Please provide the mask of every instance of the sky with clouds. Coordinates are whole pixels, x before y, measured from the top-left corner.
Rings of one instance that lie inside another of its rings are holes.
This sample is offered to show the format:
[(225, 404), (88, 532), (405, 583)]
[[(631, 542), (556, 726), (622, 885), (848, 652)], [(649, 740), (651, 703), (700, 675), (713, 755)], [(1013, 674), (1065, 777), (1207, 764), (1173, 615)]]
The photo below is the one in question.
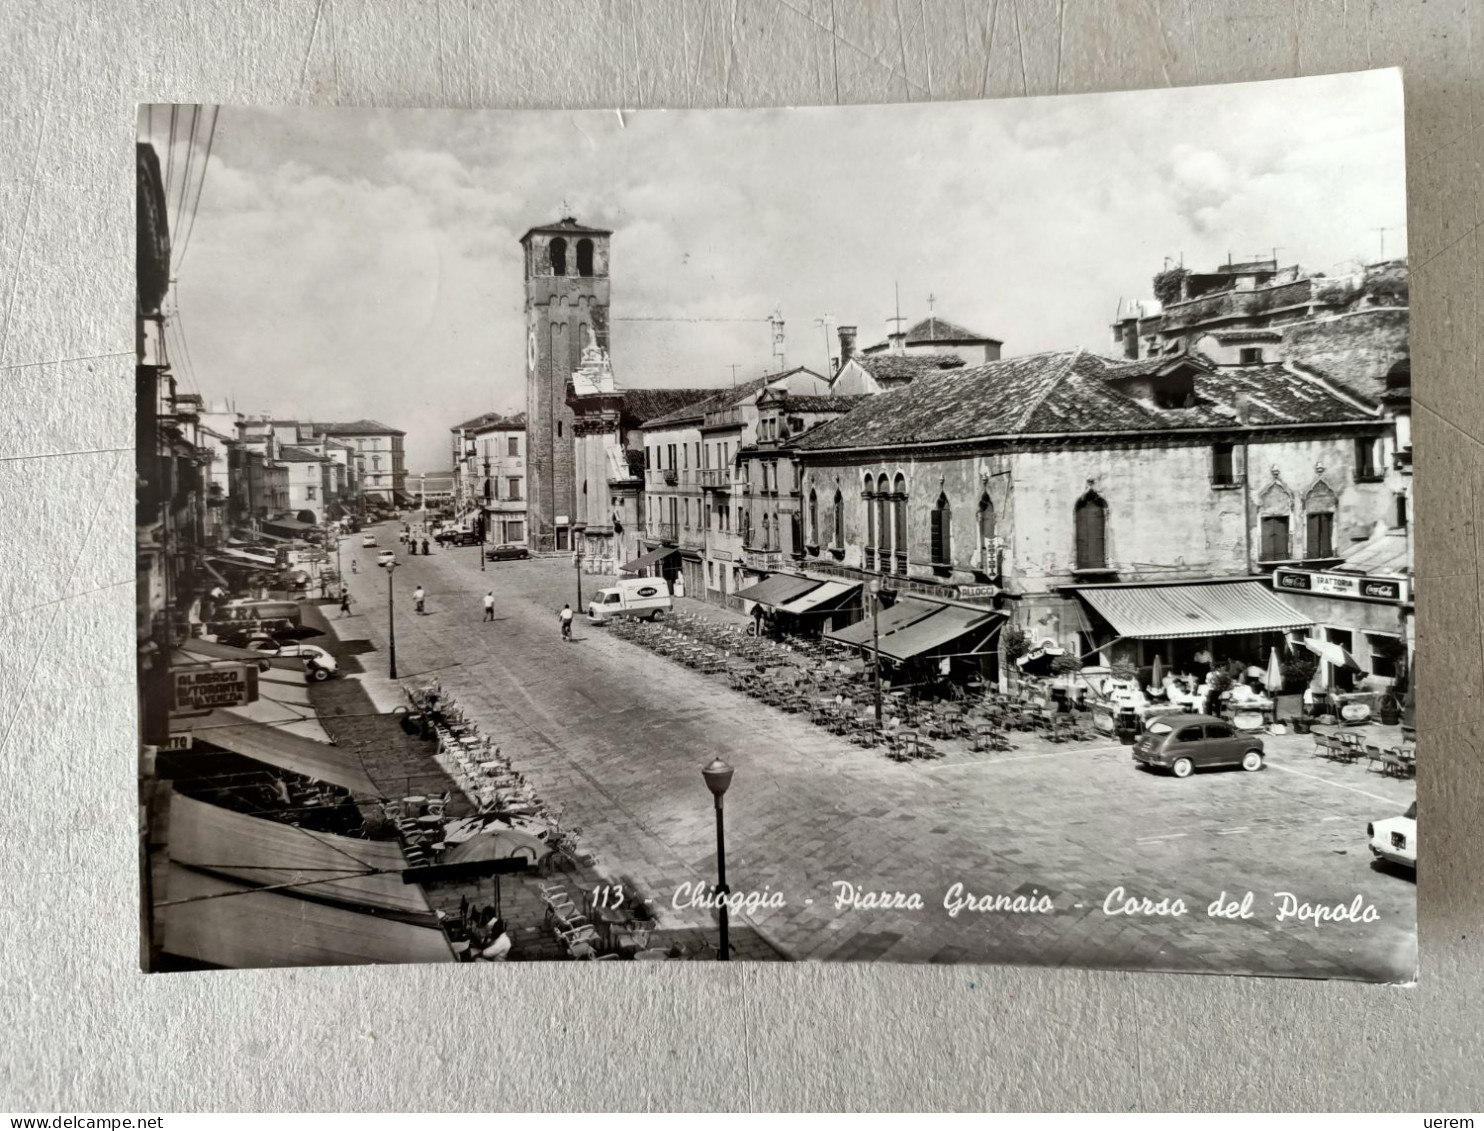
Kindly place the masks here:
[(721, 385), (768, 371), (773, 355), (767, 316), (779, 307), (787, 324), (787, 363), (826, 366), (823, 318), (858, 326), (862, 346), (884, 338), (899, 286), (904, 317), (923, 318), (931, 294), (937, 314), (1004, 341), (1006, 355), (1077, 346), (1111, 352), (1110, 322), (1120, 299), (1145, 298), (1167, 255), (1199, 269), (1261, 253), (1333, 274), (1378, 257), (1383, 226), (1387, 256), (1406, 253), (1401, 82), (1395, 71), (1263, 83), (1039, 99), (763, 111), (515, 112), (221, 108), (196, 208), (209, 112), (203, 112), (191, 150), (189, 108), (178, 110), (173, 148), (168, 106), (141, 110), (140, 139), (153, 141), (172, 180), (177, 249), (175, 303), (191, 366), (187, 382), (209, 400), (231, 397), (238, 409), (311, 419), (375, 418), (406, 430), (409, 469), (447, 467), (449, 426), (484, 411), (523, 408), (525, 359), (521, 233), (566, 214), (613, 231), (611, 357), (621, 386)]

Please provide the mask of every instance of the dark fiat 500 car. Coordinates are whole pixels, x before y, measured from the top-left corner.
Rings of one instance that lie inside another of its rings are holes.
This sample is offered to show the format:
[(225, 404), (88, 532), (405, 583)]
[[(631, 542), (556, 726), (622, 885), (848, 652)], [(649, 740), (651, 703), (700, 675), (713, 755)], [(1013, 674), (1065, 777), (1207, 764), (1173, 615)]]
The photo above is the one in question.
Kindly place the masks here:
[(529, 558), (530, 554), (527, 546), (519, 544), (502, 544), (490, 548), (486, 553), (487, 559), (491, 561), (506, 560), (519, 560)]
[(1178, 778), (1188, 777), (1194, 770), (1210, 767), (1239, 766), (1248, 771), (1260, 770), (1264, 763), (1264, 745), (1257, 736), (1238, 731), (1228, 722), (1214, 717), (1191, 714), (1163, 716), (1154, 721), (1136, 743), (1131, 754), (1135, 761), (1145, 766), (1167, 769)]

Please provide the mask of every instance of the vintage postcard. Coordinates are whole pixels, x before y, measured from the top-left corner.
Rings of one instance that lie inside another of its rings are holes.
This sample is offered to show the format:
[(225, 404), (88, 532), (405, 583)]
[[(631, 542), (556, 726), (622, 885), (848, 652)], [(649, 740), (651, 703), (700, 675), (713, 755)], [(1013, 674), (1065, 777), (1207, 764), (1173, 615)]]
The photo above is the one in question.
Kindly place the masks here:
[(142, 964), (149, 971), (401, 962), (787, 960), (1024, 964), (1404, 982), (1415, 977), (1417, 823), (1408, 274), (1401, 73), (1392, 70), (1229, 86), (1006, 101), (756, 111), (491, 112), (146, 105), (138, 119), (137, 524)]

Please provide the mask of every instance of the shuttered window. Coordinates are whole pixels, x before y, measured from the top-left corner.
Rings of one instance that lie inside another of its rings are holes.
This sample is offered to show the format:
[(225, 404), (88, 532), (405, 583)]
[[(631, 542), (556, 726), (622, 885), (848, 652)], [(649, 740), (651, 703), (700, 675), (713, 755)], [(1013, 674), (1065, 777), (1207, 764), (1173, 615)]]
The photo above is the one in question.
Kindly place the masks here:
[(1334, 542), (1333, 537), (1334, 517), (1333, 513), (1312, 513), (1307, 515), (1307, 542), (1306, 557), (1313, 559), (1334, 557)]
[(1285, 516), (1268, 516), (1261, 518), (1261, 561), (1282, 561), (1289, 559), (1289, 519)]
[(1075, 514), (1076, 544), (1076, 568), (1081, 569), (1097, 569), (1106, 567), (1106, 506), (1100, 498), (1090, 494), (1078, 503)]
[(950, 561), (951, 543), (951, 511), (946, 494), (940, 494), (932, 514), (931, 531), (931, 561), (935, 564), (944, 564)]

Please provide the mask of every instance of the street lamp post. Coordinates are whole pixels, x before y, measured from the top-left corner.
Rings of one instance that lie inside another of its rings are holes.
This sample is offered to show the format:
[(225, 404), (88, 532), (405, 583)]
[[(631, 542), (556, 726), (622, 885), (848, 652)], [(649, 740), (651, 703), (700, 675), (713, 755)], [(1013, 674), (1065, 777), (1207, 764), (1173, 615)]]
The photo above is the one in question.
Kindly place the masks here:
[(479, 553), (482, 573), (486, 570), (486, 553), (487, 529), (489, 510), (489, 504), (491, 497), (490, 460), (487, 447), (483, 463), (484, 475), (484, 503), (481, 510), (480, 523), (480, 534)]
[(879, 632), (879, 615), (881, 583), (879, 579), (873, 584), (872, 592), (873, 687), (875, 723), (878, 733), (882, 726), (882, 695), (880, 673)]
[(394, 560), (387, 562), (384, 567), (387, 573), (388, 583), (388, 617), (389, 639), (389, 678), (397, 679), (394, 613), (394, 597), (393, 574), (398, 563)]
[(582, 561), (582, 554), (579, 549), (574, 552), (574, 564), (576, 576), (576, 586), (577, 598), (576, 609), (580, 610), (583, 606), (581, 565)]
[(729, 914), (726, 901), (729, 890), (726, 882), (723, 813), (723, 797), (735, 772), (730, 765), (718, 758), (703, 768), (702, 773), (707, 786), (713, 795), (716, 819), (718, 885), (717, 894), (720, 900), (718, 961), (729, 961)]

